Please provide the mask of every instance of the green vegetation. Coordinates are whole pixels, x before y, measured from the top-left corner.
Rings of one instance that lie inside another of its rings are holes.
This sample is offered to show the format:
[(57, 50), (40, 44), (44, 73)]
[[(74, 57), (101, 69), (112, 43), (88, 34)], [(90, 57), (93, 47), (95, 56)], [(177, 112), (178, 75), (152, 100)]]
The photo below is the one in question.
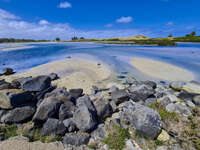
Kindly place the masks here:
[(157, 139), (156, 141), (155, 139), (155, 142), (156, 146), (160, 146), (164, 145), (164, 142)]
[(35, 130), (30, 133), (23, 133), (23, 136), (28, 137), (31, 142), (38, 141), (40, 141), (44, 143), (48, 143), (58, 141), (62, 140), (61, 139), (61, 137), (59, 136), (45, 136), (41, 135), (40, 130), (41, 129), (33, 129)]
[(58, 36), (56, 39), (57, 42), (61, 40), (60, 39)]
[(122, 150), (124, 148), (126, 139), (129, 138), (130, 135), (129, 134), (128, 130), (125, 129), (117, 125), (114, 125), (108, 136), (106, 137), (105, 142), (109, 147), (111, 149), (118, 150)]
[(0, 43), (20, 43), (33, 42), (48, 42), (48, 40), (39, 40), (25, 39), (21, 39), (7, 38), (0, 38)]
[(187, 36), (185, 37), (177, 37), (173, 38), (173, 41), (180, 42), (200, 42), (200, 36)]
[(2, 133), (3, 134), (5, 139), (9, 139), (7, 138), (18, 136), (17, 131), (17, 126), (12, 125), (10, 126), (4, 126), (0, 127), (0, 133)]
[(159, 114), (162, 120), (165, 121), (166, 120), (179, 121), (179, 118), (177, 113), (173, 112), (169, 112), (165, 109), (163, 105), (160, 104), (162, 103), (156, 102), (155, 102), (151, 104), (150, 103), (149, 107), (157, 111)]

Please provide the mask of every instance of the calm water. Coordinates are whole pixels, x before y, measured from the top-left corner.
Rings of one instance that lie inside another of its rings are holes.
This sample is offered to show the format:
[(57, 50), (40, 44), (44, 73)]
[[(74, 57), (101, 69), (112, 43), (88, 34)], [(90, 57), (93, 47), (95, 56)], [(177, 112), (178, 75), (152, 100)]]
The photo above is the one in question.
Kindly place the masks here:
[[(166, 62), (175, 65), (179, 66), (193, 72), (196, 76), (200, 82), (200, 43), (179, 43), (179, 45), (175, 47), (168, 47), (146, 46), (136, 46), (114, 45), (106, 45), (91, 43), (63, 43), (61, 44), (28, 44), (35, 47), (34, 48), (21, 50), (3, 52), (0, 50), (0, 69), (6, 67), (10, 67), (15, 69), (19, 73), (27, 70), (31, 68), (39, 65), (57, 60), (64, 59), (68, 56), (72, 56), (74, 58), (79, 58), (94, 59), (107, 64), (111, 66), (115, 71), (119, 73), (124, 72), (128, 72), (128, 73), (139, 77), (141, 74), (136, 74), (136, 70), (129, 64), (131, 57), (142, 57), (149, 58)], [(4, 46), (0, 44), (0, 49)]]

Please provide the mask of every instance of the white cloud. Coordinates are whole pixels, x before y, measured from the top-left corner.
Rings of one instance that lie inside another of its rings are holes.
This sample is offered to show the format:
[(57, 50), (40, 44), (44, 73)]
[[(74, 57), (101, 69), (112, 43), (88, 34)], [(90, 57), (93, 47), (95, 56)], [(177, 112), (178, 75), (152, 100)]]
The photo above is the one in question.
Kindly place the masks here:
[(39, 23), (41, 25), (46, 25), (50, 23), (46, 20), (40, 20)]
[[(127, 30), (122, 29), (118, 29), (114, 30), (115, 29), (93, 30), (82, 30), (76, 29), (72, 27), (67, 23), (61, 23), (63, 24), (55, 23), (50, 23), (46, 20), (41, 20), (38, 22), (31, 22), (25, 21), (21, 19), (17, 19), (15, 18), (20, 18), (11, 13), (4, 10), (1, 10), (0, 20), (0, 38), (4, 37), (5, 38), (11, 38), (11, 37), (15, 38), (36, 39), (42, 39), (53, 40), (57, 37), (59, 37), (64, 40), (70, 39), (74, 36), (74, 32), (77, 37), (94, 38), (106, 38), (123, 37), (141, 34), (147, 35), (148, 36), (153, 34), (150, 30), (138, 29), (125, 29)], [(7, 17), (1, 14), (8, 14)]]
[(117, 23), (129, 23), (133, 21), (133, 18), (129, 16), (125, 17), (124, 16), (116, 20)]
[(166, 24), (166, 25), (171, 26), (169, 25), (174, 25), (174, 22), (171, 21)]
[(20, 18), (2, 9), (0, 9), (0, 19), (17, 19)]
[(57, 6), (60, 8), (71, 8), (72, 7), (71, 3), (70, 3), (66, 1), (67, 2), (62, 2)]
[(113, 24), (106, 24), (105, 27), (109, 28), (113, 26)]

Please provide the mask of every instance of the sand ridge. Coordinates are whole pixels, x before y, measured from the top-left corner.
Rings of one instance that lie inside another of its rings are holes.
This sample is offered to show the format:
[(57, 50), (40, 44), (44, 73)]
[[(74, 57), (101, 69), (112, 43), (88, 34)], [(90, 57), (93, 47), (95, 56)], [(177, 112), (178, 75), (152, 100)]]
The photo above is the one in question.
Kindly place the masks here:
[(195, 78), (194, 74), (190, 72), (185, 69), (172, 65), (167, 63), (155, 60), (143, 58), (132, 58), (131, 61), (131, 65), (144, 74), (154, 78), (163, 80), (172, 81), (188, 81), (195, 80)]

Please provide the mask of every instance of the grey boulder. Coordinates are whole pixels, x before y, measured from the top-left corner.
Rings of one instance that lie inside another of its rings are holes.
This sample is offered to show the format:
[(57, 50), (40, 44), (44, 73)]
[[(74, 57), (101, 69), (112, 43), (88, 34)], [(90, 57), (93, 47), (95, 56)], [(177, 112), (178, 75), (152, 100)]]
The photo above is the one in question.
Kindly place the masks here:
[(67, 133), (63, 138), (63, 143), (66, 144), (78, 146), (83, 145), (87, 145), (89, 141), (90, 137), (88, 134), (80, 133), (75, 134), (77, 133)]
[(37, 109), (37, 110), (33, 118), (33, 121), (37, 123), (38, 121), (38, 123), (42, 123), (46, 121), (49, 118), (53, 117), (57, 117), (58, 115), (59, 110), (60, 106), (62, 103), (62, 102), (54, 98), (50, 97), (45, 99), (44, 99)]
[(96, 116), (97, 116), (95, 107), (94, 106), (87, 95), (86, 96), (79, 98), (77, 102), (77, 108), (73, 116), (73, 120), (79, 130), (83, 131), (88, 132), (94, 129), (97, 124), (97, 120)]
[(162, 127), (162, 123), (160, 115), (154, 110), (145, 106), (138, 104), (135, 103), (131, 101), (130, 101), (123, 103), (121, 107), (120, 108), (121, 114), (121, 118), (122, 122), (125, 117), (128, 121), (129, 119), (130, 124), (133, 125), (137, 132), (141, 135), (147, 137), (145, 138), (155, 139), (160, 134)]
[(94, 103), (95, 109), (96, 107), (97, 115), (98, 117), (100, 121), (101, 121), (108, 117), (112, 114), (112, 107), (111, 106), (105, 99), (101, 98), (102, 99), (97, 99)]
[(28, 80), (22, 84), (22, 89), (26, 90), (24, 91), (38, 92), (42, 91), (50, 87), (51, 83), (51, 78), (48, 76), (39, 76), (32, 78), (29, 80)]
[(1, 90), (0, 93), (0, 108), (7, 109), (11, 109), (15, 107), (18, 107), (27, 103), (30, 103), (33, 99), (33, 97), (31, 93), (29, 92), (24, 92), (21, 90), (14, 89), (12, 90)]
[(72, 97), (76, 99), (82, 96), (83, 93), (83, 89), (71, 89), (70, 88), (69, 93)]
[(200, 106), (200, 95), (195, 96), (193, 98), (193, 102), (196, 104), (194, 105)]
[(72, 102), (68, 101), (64, 103), (60, 106), (59, 115), (59, 120), (64, 120), (70, 118), (74, 117), (73, 116), (73, 112), (74, 113), (76, 108), (74, 104)]
[(10, 124), (19, 123), (23, 123), (29, 120), (31, 120), (35, 112), (35, 107), (33, 106), (22, 106), (24, 107), (19, 107), (8, 111), (4, 111), (2, 115), (1, 113), (1, 116), (0, 121), (3, 123)]
[(129, 100), (129, 96), (127, 92), (125, 91), (127, 90), (115, 90), (117, 91), (113, 91), (111, 94), (111, 98), (115, 103), (116, 105), (120, 105), (119, 104)]
[(47, 136), (63, 135), (65, 134), (67, 129), (64, 125), (62, 121), (60, 121), (57, 119), (49, 118), (44, 124), (41, 130), (41, 134)]
[(75, 123), (74, 123), (72, 118), (68, 118), (70, 119), (63, 120), (63, 123), (66, 128), (67, 128), (68, 132), (72, 132), (76, 130), (77, 129)]
[(155, 93), (155, 91), (151, 86), (143, 84), (136, 86), (132, 86), (128, 89), (129, 93), (131, 99), (136, 102), (140, 101), (144, 101)]

